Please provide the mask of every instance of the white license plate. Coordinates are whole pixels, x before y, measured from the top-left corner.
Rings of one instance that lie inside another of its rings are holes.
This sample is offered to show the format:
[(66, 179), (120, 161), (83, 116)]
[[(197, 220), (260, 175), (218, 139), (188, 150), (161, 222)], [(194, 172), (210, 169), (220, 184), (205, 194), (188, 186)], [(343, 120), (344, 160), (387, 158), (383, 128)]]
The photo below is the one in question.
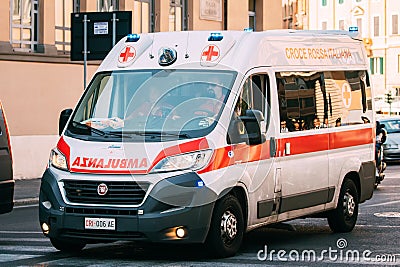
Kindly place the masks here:
[(98, 229), (111, 230), (115, 230), (115, 219), (113, 218), (85, 218), (85, 229)]

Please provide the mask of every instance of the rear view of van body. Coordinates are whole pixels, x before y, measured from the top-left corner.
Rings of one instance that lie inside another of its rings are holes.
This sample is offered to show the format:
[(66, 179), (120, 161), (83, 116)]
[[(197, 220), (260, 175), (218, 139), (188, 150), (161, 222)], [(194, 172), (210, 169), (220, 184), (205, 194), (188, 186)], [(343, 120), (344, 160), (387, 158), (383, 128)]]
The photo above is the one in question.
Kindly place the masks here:
[(1, 102), (0, 103), (0, 214), (10, 212), (13, 208), (14, 183), (12, 165), (12, 157), (10, 141), (9, 133), (5, 115)]

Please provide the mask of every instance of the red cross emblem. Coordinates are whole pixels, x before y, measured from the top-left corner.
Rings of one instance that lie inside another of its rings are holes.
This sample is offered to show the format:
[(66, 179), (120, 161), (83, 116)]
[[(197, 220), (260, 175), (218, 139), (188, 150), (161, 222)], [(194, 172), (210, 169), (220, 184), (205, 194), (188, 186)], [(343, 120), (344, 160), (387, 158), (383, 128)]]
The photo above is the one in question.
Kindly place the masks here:
[(136, 54), (135, 48), (131, 46), (127, 45), (121, 52), (118, 59), (120, 63), (125, 63), (129, 62), (135, 58)]
[(215, 45), (209, 45), (203, 49), (201, 56), (201, 61), (208, 61), (212, 62), (218, 59), (220, 55), (220, 51), (218, 47)]
[(344, 106), (347, 108), (349, 108), (351, 104), (352, 97), (351, 92), (351, 88), (349, 84), (348, 83), (344, 83), (342, 87), (342, 95)]

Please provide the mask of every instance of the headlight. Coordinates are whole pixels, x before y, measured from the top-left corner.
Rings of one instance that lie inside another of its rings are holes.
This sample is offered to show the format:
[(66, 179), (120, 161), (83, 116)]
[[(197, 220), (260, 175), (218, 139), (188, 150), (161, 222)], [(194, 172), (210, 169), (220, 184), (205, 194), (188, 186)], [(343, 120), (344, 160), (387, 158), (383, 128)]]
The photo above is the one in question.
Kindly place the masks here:
[(204, 150), (202, 151), (198, 151), (185, 154), (182, 154), (168, 157), (160, 161), (152, 170), (152, 172), (161, 172), (181, 170), (188, 170), (186, 169), (196, 170), (200, 169), (206, 166), (210, 159), (212, 155), (212, 150)]
[(62, 170), (68, 170), (66, 157), (56, 149), (53, 149), (51, 152), (49, 161), (50, 165)]
[(386, 144), (385, 143), (384, 148), (389, 149), (397, 149), (398, 148), (398, 144)]

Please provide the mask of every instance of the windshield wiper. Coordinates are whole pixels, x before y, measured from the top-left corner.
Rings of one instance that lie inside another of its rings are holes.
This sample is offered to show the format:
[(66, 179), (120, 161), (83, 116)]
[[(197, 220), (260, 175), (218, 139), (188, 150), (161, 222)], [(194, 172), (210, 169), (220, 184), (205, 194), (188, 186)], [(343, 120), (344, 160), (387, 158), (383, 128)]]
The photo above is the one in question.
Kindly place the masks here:
[(130, 134), (134, 134), (142, 136), (161, 136), (159, 137), (166, 136), (171, 136), (181, 138), (191, 138), (191, 136), (187, 134), (183, 133), (176, 133), (160, 131), (127, 131), (123, 133)]
[(124, 134), (125, 133), (120, 132), (116, 132), (104, 131), (94, 128), (90, 126), (76, 121), (72, 121), (74, 127), (84, 130), (89, 130), (92, 132), (104, 137), (113, 136), (123, 138), (130, 138), (132, 137)]
[(76, 128), (83, 130), (90, 130), (90, 131), (99, 135), (102, 136), (106, 135), (106, 133), (105, 132), (98, 129), (92, 127), (88, 125), (84, 124), (81, 123), (76, 121), (72, 121), (73, 126)]

